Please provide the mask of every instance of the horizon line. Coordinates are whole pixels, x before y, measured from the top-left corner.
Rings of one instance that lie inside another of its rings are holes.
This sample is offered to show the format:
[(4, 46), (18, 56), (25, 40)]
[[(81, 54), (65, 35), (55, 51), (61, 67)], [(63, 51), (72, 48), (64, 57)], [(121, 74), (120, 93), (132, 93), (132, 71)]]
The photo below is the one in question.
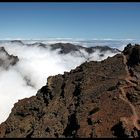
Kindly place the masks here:
[(0, 41), (4, 41), (7, 40), (5, 41), (12, 40), (16, 40), (20, 41), (18, 40), (29, 41), (34, 41), (39, 40), (43, 41), (48, 40), (59, 40), (63, 41), (64, 40), (65, 41), (66, 40), (81, 41), (91, 41), (94, 40), (92, 41), (97, 40), (101, 41), (99, 40), (104, 41), (121, 41), (122, 40), (127, 41), (140, 40), (140, 39), (130, 38), (119, 38), (121, 39), (115, 38), (93, 38), (89, 39), (79, 38), (66, 38), (68, 37), (64, 38), (60, 38), (56, 37), (57, 38), (53, 37), (49, 37), (45, 39), (44, 38), (42, 39), (38, 38), (37, 40), (37, 38), (31, 39), (17, 38), (10, 38), (0, 39)]

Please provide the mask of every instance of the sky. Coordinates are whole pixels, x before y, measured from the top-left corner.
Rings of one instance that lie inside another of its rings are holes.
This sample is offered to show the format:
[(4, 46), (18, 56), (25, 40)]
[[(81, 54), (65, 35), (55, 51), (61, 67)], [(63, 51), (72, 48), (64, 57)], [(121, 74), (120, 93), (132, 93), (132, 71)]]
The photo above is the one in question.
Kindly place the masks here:
[(127, 39), (139, 39), (140, 35), (140, 29), (139, 31), (140, 21), (140, 3), (124, 2), (126, 3), (118, 2), (87, 2), (89, 3), (81, 2), (39, 2), (4, 2), (0, 4), (0, 39), (37, 39), (58, 38), (62, 38), (85, 39)]

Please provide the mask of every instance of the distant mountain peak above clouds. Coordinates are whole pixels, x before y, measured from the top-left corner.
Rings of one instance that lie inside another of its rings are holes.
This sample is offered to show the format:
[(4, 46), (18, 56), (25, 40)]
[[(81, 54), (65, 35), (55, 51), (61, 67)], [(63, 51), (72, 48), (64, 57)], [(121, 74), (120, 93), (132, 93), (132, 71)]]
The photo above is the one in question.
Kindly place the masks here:
[(9, 42), (19, 44), (20, 45), (24, 45), (24, 43), (20, 40), (12, 40)]
[(90, 54), (98, 50), (99, 51), (102, 53), (106, 53), (104, 52), (109, 51), (112, 53), (119, 53), (120, 51), (119, 49), (114, 47), (112, 48), (106, 45), (92, 45), (91, 43), (91, 46), (86, 47), (79, 43), (80, 44), (77, 44), (69, 42), (66, 43), (60, 42), (55, 43), (51, 42), (53, 43), (48, 42), (48, 44), (46, 40), (46, 42), (39, 41), (35, 41), (34, 43), (31, 42), (30, 44), (28, 40), (28, 44), (25, 40), (25, 42), (20, 40), (12, 40), (11, 43), (15, 43), (17, 45), (26, 45), (30, 47), (38, 47), (46, 49), (49, 48), (52, 50), (55, 50), (60, 49), (59, 53), (62, 54), (67, 54), (71, 52), (75, 52), (78, 51), (83, 50)]
[(116, 48), (112, 48), (108, 46), (98, 46), (84, 47), (80, 45), (76, 45), (71, 43), (54, 43), (56, 44), (52, 44), (50, 45), (52, 50), (61, 49), (60, 52), (61, 53), (67, 54), (68, 53), (72, 51), (75, 52), (73, 51), (78, 51), (83, 50), (90, 54), (93, 53), (98, 50), (99, 51), (102, 53), (104, 53), (108, 51), (110, 51), (112, 53), (117, 53), (121, 52), (120, 50)]
[[(82, 47), (89, 48), (99, 46), (107, 46), (111, 48), (115, 48), (120, 50), (122, 51), (125, 46), (130, 43), (133, 44), (137, 44), (135, 43), (139, 44), (140, 42), (140, 40), (138, 39), (97, 39), (99, 38), (91, 39), (84, 39), (76, 38), (78, 39), (68, 38), (47, 38), (45, 39), (28, 39), (30, 40), (22, 39), (0, 40), (0, 43), (3, 42), (7, 43), (8, 41), (9, 43), (14, 42), (11, 44), (20, 45), (27, 45), (31, 47), (32, 46), (36, 46), (38, 43), (38, 47), (39, 46), (44, 48), (49, 46), (53, 44), (62, 43), (69, 43), (75, 45), (84, 46)], [(40, 44), (41, 43), (43, 44)]]

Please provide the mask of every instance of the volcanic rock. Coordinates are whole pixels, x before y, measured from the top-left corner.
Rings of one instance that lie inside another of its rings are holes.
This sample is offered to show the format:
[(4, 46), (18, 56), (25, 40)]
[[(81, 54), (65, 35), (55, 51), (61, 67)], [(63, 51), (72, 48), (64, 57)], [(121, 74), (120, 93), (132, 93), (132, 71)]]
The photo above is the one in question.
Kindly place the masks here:
[(136, 44), (134, 46), (130, 44), (128, 44), (125, 48), (123, 52), (124, 54), (128, 56), (127, 60), (128, 58), (128, 65), (131, 66), (138, 65), (140, 62), (140, 45)]
[[(136, 137), (140, 137), (140, 111), (139, 104), (140, 106), (139, 81), (140, 79), (138, 75), (139, 71), (134, 66), (139, 64), (139, 60), (132, 61), (132, 57), (135, 58), (134, 55), (135, 50), (140, 48), (134, 45), (135, 46), (127, 46), (122, 53), (108, 58), (104, 60), (99, 62), (93, 61), (84, 63), (79, 66), (75, 69), (69, 72), (65, 72), (63, 75), (59, 74), (55, 76), (50, 76), (47, 81), (47, 84), (40, 89), (35, 96), (34, 96), (20, 100), (15, 104), (7, 120), (0, 125), (0, 137), (5, 138), (13, 137), (16, 138), (20, 137), (29, 138), (98, 138), (118, 138), (122, 137), (127, 138)], [(135, 95), (137, 102), (135, 102), (132, 99)], [(69, 48), (65, 51), (68, 52)], [(129, 64), (131, 59), (131, 65)]]

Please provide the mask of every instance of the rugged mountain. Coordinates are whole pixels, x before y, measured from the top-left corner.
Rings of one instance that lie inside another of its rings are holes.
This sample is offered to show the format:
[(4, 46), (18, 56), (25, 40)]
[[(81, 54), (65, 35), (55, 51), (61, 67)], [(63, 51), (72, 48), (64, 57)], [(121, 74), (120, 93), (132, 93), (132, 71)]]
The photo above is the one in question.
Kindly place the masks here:
[(35, 137), (52, 137), (56, 138), (65, 137), (95, 138), (99, 138), (103, 137), (107, 138), (118, 137), (122, 137), (131, 138), (140, 137), (140, 45), (134, 45), (128, 44), (125, 48), (123, 52), (112, 57), (108, 57), (108, 58), (100, 62), (93, 61), (84, 63), (73, 70), (66, 72), (62, 75), (50, 76), (46, 85), (39, 90), (36, 95), (31, 97), (20, 100), (15, 104), (7, 120), (0, 125), (0, 137), (24, 137), (28, 138)]
[(9, 42), (14, 43), (17, 45), (24, 45), (24, 43), (20, 40), (12, 40)]
[(12, 44), (15, 43), (13, 44), (21, 46), (25, 45), (29, 47), (37, 47), (45, 49), (47, 49), (47, 52), (49, 47), (52, 51), (58, 50), (56, 49), (59, 49), (58, 53), (61, 54), (76, 53), (78, 52), (81, 57), (85, 57), (85, 58), (89, 59), (91, 58), (87, 58), (87, 55), (86, 57), (84, 52), (88, 53), (86, 54), (89, 55), (97, 51), (99, 52), (99, 57), (104, 57), (104, 54), (107, 52), (113, 53), (115, 54), (120, 52), (121, 51), (115, 48), (111, 48), (108, 46), (98, 46), (84, 47), (80, 45), (77, 45), (69, 43), (62, 43), (48, 44), (42, 43), (37, 41), (37, 42), (29, 44), (21, 41), (22, 40), (14, 40), (10, 41)]
[(50, 45), (52, 50), (60, 49), (59, 53), (61, 54), (65, 54), (69, 53), (73, 51), (73, 52), (83, 50), (90, 54), (98, 50), (99, 51), (103, 53), (107, 52), (105, 51), (110, 51), (112, 53), (116, 53), (121, 52), (117, 49), (108, 47), (109, 46), (98, 46), (92, 47), (92, 46), (87, 48), (79, 45), (75, 45), (70, 43), (54, 43), (56, 44), (52, 44)]
[(78, 50), (83, 49), (85, 48), (79, 45), (75, 45), (70, 43), (57, 43), (49, 45), (51, 46), (51, 50), (53, 50), (60, 49), (60, 53), (62, 54), (66, 54), (69, 53), (73, 51), (80, 51)]
[[(66, 54), (72, 52), (81, 51), (79, 50), (84, 50), (88, 53), (90, 54), (98, 50), (99, 51), (103, 53), (107, 52), (105, 51), (110, 51), (112, 53), (117, 53), (121, 51), (115, 48), (111, 48), (108, 46), (92, 46), (87, 48), (80, 45), (77, 45), (69, 43), (56, 43), (54, 44), (50, 44), (50, 46), (49, 46), (51, 49), (52, 50), (60, 49), (59, 53), (62, 54)], [(16, 43), (18, 45), (26, 45), (30, 47), (32, 47), (36, 46), (42, 48), (48, 48), (48, 45), (44, 43), (38, 42), (33, 43), (29, 44), (24, 43), (20, 40), (12, 40), (11, 43)]]
[(9, 66), (15, 65), (19, 60), (17, 56), (11, 55), (9, 55), (7, 51), (6, 51), (4, 47), (0, 47), (0, 67), (3, 67), (5, 69), (9, 68)]
[(93, 47), (87, 48), (87, 52), (91, 53), (97, 51), (95, 50), (100, 50), (98, 51), (105, 53), (103, 52), (109, 51), (113, 53), (117, 53), (121, 51), (120, 50), (115, 48), (111, 48), (108, 46), (97, 46)]
[(42, 48), (47, 48), (47, 45), (43, 43), (37, 42), (30, 44), (26, 44), (27, 46), (32, 47), (36, 46)]

